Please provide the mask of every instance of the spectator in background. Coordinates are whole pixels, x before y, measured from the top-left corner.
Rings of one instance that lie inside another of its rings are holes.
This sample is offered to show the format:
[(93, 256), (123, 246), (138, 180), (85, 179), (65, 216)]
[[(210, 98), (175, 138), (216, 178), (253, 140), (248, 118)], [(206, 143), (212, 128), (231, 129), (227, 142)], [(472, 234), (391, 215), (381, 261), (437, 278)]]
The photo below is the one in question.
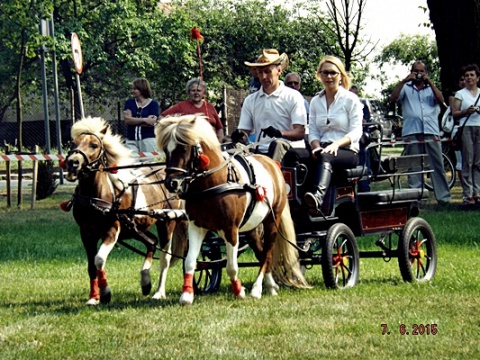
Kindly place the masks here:
[(254, 93), (260, 89), (261, 85), (261, 84), (258, 78), (257, 71), (256, 67), (249, 67), (249, 69), (251, 76), (249, 83), (249, 94), (250, 94)]
[[(285, 86), (283, 82), (279, 80), (282, 71), (288, 67), (288, 57), (285, 53), (281, 54), (275, 49), (264, 49), (261, 54), (254, 63), (244, 62), (249, 67), (256, 67), (257, 75), (262, 85), (259, 91), (247, 96), (242, 106), (238, 129), (232, 133), (231, 138), (234, 143), (248, 136), (252, 132), (256, 134), (257, 141), (261, 142), (258, 147), (258, 151), (267, 155), (275, 160), (280, 161), (291, 146), (291, 142), (298, 140), (304, 141), (306, 121), (306, 113), (303, 96), (299, 92)], [(263, 134), (262, 139), (259, 134)]]
[[(364, 132), (368, 132), (368, 127), (367, 123), (371, 120), (371, 112), (367, 103), (365, 99), (360, 99), (363, 105), (363, 120), (362, 118), (363, 130)], [(359, 151), (359, 164), (364, 165), (367, 170), (369, 174), (371, 174), (370, 167), (370, 159), (366, 152), (365, 148), (361, 147)], [(358, 192), (368, 192), (371, 190), (370, 185), (370, 178), (366, 179), (358, 182)], [(358, 88), (355, 84), (350, 87), (350, 91), (359, 96)]]
[(460, 120), (460, 126), (465, 125), (463, 130), (461, 150), (462, 160), (462, 181), (464, 204), (467, 205), (480, 204), (480, 111), (478, 107), (480, 103), (480, 90), (478, 87), (478, 82), (480, 78), (480, 68), (475, 64), (471, 64), (464, 67), (462, 72), (465, 80), (465, 87), (456, 92), (452, 110), (453, 117)]
[[(455, 168), (457, 172), (461, 184), (463, 183), (462, 176), (462, 158), (461, 151), (459, 150), (455, 150), (455, 154), (456, 160)], [(456, 92), (453, 92), (449, 97), (449, 101), (448, 103), (450, 112), (451, 110), (453, 116), (453, 110), (452, 110), (454, 105), (455, 95)], [(465, 79), (463, 75), (462, 74), (459, 78), (457, 86), (458, 86), (458, 90), (456, 91), (463, 89), (465, 86)], [(460, 120), (454, 117), (454, 123), (455, 123), (453, 131), (452, 132), (451, 137), (452, 139), (458, 129)]]
[[(296, 90), (300, 92), (302, 83), (299, 74), (292, 72), (293, 73), (288, 73), (285, 77), (284, 82), (286, 86)], [(304, 100), (307, 116), (307, 123), (308, 125), (309, 115), (309, 103), (305, 98)]]
[[(428, 76), (427, 68), (422, 61), (415, 61), (412, 66), (410, 72), (394, 89), (390, 97), (390, 101), (401, 103), (403, 114), (402, 140), (407, 141), (413, 142), (404, 146), (406, 155), (427, 154), (429, 155), (431, 167), (433, 171), (431, 175), (435, 196), (438, 203), (443, 204), (449, 203), (451, 199), (450, 191), (445, 174), (439, 132), (438, 112), (437, 107), (444, 102), (443, 95)], [(422, 178), (423, 174), (409, 175), (409, 188), (421, 188), (423, 183)]]
[(223, 125), (215, 108), (213, 105), (205, 100), (206, 90), (206, 86), (205, 82), (197, 78), (195, 78), (188, 81), (186, 85), (186, 91), (190, 100), (182, 101), (172, 106), (161, 113), (162, 118), (169, 115), (179, 115), (200, 114), (205, 115), (207, 119), (214, 129), (220, 142), (223, 142), (225, 138), (224, 135)]
[(152, 152), (156, 150), (156, 143), (154, 129), (159, 113), (159, 103), (151, 98), (152, 91), (148, 79), (140, 78), (133, 81), (131, 92), (132, 98), (126, 101), (124, 107), (124, 121), (127, 126), (127, 131), (126, 146), (134, 152), (134, 155), (139, 152)]
[[(363, 110), (363, 123), (364, 125), (371, 120), (371, 111), (366, 101), (361, 99), (362, 104), (364, 105)], [(359, 93), (358, 88), (356, 85), (352, 85), (350, 89), (350, 91), (357, 95), (359, 97), (360, 97)]]

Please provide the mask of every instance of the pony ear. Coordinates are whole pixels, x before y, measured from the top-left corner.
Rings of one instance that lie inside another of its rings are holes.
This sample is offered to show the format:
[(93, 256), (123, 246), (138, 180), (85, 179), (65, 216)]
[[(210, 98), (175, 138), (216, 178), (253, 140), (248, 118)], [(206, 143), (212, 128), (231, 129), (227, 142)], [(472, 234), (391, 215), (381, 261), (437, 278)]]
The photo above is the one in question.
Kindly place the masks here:
[(110, 126), (108, 125), (106, 126), (102, 129), (100, 131), (101, 134), (105, 135)]

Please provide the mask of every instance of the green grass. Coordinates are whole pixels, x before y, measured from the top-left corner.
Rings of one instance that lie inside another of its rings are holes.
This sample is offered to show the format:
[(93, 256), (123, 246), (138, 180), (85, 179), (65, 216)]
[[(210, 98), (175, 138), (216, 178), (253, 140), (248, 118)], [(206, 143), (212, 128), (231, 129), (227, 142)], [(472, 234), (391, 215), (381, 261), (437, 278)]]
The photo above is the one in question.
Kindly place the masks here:
[[(107, 261), (107, 271), (113, 297), (111, 304), (94, 307), (85, 307), (89, 289), (85, 255), (72, 214), (57, 210), (59, 201), (67, 200), (73, 188), (61, 187), (51, 198), (37, 202), (37, 210), (5, 209), (5, 200), (0, 199), (0, 359), (274, 359), (322, 359), (326, 358), (395, 359), (433, 357), (437, 359), (459, 359), (476, 358), (480, 349), (479, 281), (480, 256), (478, 236), (478, 210), (462, 211), (459, 206), (458, 190), (454, 191), (455, 203), (447, 208), (438, 208), (432, 200), (420, 213), (430, 224), (435, 232), (438, 248), (438, 265), (435, 280), (422, 284), (403, 283), (396, 258), (387, 263), (381, 259), (361, 259), (359, 285), (343, 291), (326, 290), (319, 265), (305, 273), (313, 288), (308, 290), (281, 289), (278, 297), (265, 296), (260, 300), (234, 300), (224, 273), (220, 292), (211, 295), (197, 296), (192, 307), (181, 307), (178, 303), (182, 282), (182, 270), (179, 263), (170, 272), (167, 287), (167, 301), (155, 301), (140, 294), (139, 275), (142, 258), (122, 248), (114, 250)], [(434, 335), (412, 335), (414, 324), (436, 324), (438, 333)], [(247, 288), (251, 288), (257, 270), (252, 268), (240, 268), (240, 276)], [(371, 239), (358, 239), (361, 248), (371, 248)], [(400, 335), (400, 327), (403, 323), (411, 335)], [(243, 253), (240, 260), (250, 261), (251, 253)], [(152, 276), (155, 281), (158, 277), (158, 266), (156, 262)], [(387, 325), (389, 334), (382, 335), (382, 323)]]

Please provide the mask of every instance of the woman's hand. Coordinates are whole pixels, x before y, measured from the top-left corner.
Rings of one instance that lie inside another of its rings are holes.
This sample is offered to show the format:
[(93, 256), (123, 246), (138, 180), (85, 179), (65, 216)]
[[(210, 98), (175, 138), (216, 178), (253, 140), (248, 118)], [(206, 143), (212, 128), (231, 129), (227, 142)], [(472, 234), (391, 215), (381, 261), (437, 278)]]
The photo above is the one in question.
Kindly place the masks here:
[(328, 146), (323, 149), (324, 154), (325, 153), (329, 153), (335, 155), (333, 156), (337, 156), (337, 152), (338, 152), (339, 147), (335, 142), (328, 145)]

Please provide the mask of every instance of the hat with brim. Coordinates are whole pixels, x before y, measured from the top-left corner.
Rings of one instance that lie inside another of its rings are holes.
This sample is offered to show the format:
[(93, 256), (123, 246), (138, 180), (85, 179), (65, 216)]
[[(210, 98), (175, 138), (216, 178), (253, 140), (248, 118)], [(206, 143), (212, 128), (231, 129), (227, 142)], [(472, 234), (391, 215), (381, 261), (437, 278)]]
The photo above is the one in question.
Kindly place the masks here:
[(255, 63), (245, 62), (245, 65), (252, 67), (262, 67), (272, 65), (272, 64), (277, 65), (281, 65), (283, 70), (288, 67), (289, 63), (288, 57), (286, 53), (282, 53), (281, 56), (278, 51), (274, 49), (263, 49), (261, 55), (257, 58)]

